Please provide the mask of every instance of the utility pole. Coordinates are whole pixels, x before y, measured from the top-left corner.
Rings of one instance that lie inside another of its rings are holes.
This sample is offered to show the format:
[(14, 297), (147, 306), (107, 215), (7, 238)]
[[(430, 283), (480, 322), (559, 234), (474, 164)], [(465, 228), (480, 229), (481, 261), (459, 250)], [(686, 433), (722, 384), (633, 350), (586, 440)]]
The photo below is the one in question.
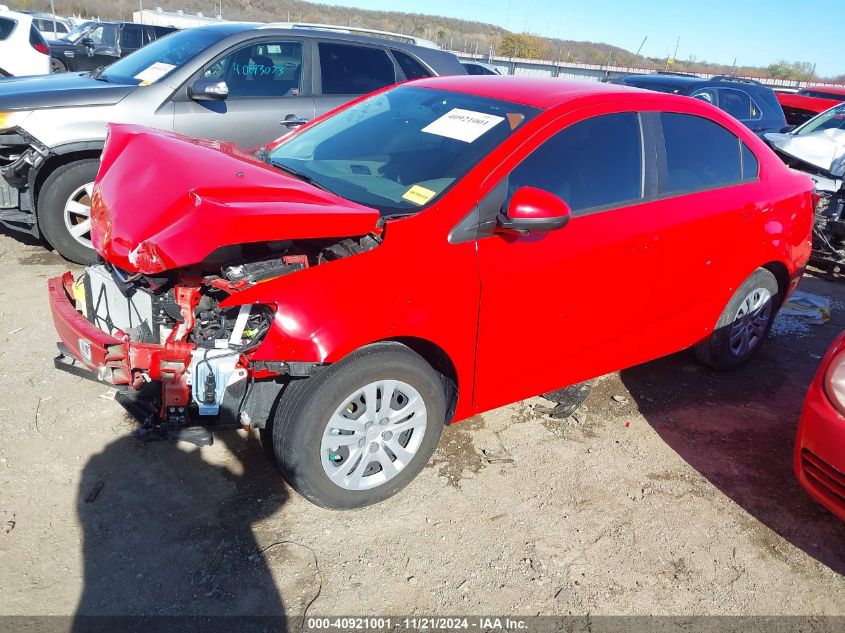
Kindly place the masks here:
[(640, 55), (648, 36), (645, 36), (639, 47), (636, 52), (634, 58), (635, 63), (637, 59)]
[(139, 8), (140, 10), (139, 15), (140, 23), (142, 24), (144, 23), (143, 4), (143, 0), (139, 0)]

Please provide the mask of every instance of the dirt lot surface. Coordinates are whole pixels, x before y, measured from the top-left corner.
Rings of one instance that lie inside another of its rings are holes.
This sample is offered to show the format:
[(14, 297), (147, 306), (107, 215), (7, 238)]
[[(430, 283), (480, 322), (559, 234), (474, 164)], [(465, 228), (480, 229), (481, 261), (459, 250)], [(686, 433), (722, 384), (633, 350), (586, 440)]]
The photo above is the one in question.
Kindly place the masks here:
[(685, 352), (603, 378), (576, 419), (556, 420), (546, 415), (550, 402), (538, 397), (482, 415), (447, 429), (431, 465), (404, 491), (382, 505), (342, 514), (316, 508), (286, 488), (266, 459), (255, 435), (234, 431), (217, 435), (214, 446), (202, 449), (164, 442), (141, 445), (132, 435), (135, 425), (112, 398), (113, 389), (54, 370), (55, 338), (45, 291), (45, 278), (63, 272), (69, 265), (37, 244), (0, 235), (0, 614), (276, 614), (341, 614), (845, 614), (845, 526), (807, 497), (790, 471), (793, 439), (805, 390), (825, 349), (845, 324), (845, 284), (808, 278), (801, 288), (834, 298), (832, 319), (822, 326), (782, 320), (759, 356), (747, 367), (732, 374), (712, 374)]

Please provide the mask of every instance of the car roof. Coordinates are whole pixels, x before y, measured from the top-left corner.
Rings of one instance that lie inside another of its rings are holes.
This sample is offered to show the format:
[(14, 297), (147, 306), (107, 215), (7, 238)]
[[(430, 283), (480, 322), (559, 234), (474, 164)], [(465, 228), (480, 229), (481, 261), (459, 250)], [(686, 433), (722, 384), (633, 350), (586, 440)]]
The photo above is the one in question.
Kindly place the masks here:
[(817, 91), (826, 92), (834, 94), (839, 94), (845, 96), (845, 87), (837, 86), (815, 85), (810, 85), (806, 86), (802, 86), (801, 90), (810, 90)]
[(765, 90), (770, 88), (756, 81), (752, 80), (721, 75), (717, 75), (709, 78), (704, 78), (692, 75), (663, 73), (629, 75), (621, 78), (627, 85), (636, 86), (640, 85), (659, 86), (676, 90), (715, 86), (722, 87), (734, 87), (741, 86), (746, 90)]
[(634, 99), (645, 97), (652, 99), (675, 99), (680, 97), (651, 92), (628, 86), (591, 81), (563, 80), (547, 77), (503, 76), (453, 75), (449, 76), (420, 79), (411, 83), (415, 86), (447, 90), (507, 101), (542, 109), (549, 109), (578, 98), (599, 95), (606, 97), (617, 97), (621, 100)]
[(32, 15), (16, 11), (0, 11), (0, 17), (6, 17), (10, 19), (21, 20), (25, 22), (29, 21), (30, 23), (34, 17)]

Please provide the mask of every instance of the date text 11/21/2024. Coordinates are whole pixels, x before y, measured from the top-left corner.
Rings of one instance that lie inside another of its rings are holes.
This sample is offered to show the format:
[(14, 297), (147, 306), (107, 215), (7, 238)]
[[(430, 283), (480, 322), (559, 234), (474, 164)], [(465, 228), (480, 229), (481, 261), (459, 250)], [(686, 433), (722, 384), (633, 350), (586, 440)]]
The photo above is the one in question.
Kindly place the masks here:
[(488, 616), (464, 617), (428, 616), (415, 616), (402, 618), (382, 617), (362, 617), (308, 618), (306, 625), (307, 630), (392, 630), (398, 628), (405, 630), (428, 631), (476, 630), (483, 631), (523, 631), (528, 629), (528, 622), (522, 618)]

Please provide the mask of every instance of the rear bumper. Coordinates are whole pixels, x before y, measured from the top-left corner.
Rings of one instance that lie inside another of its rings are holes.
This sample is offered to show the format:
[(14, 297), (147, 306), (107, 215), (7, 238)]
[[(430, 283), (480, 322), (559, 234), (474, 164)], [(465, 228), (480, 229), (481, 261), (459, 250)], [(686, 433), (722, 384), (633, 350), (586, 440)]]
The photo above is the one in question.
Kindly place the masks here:
[(821, 376), (827, 364), (823, 362), (821, 370), (811, 385), (804, 403), (795, 445), (794, 460), (794, 469), (799, 482), (802, 486), (813, 498), (839, 518), (845, 521), (845, 418), (834, 409), (824, 392), (821, 382)]

